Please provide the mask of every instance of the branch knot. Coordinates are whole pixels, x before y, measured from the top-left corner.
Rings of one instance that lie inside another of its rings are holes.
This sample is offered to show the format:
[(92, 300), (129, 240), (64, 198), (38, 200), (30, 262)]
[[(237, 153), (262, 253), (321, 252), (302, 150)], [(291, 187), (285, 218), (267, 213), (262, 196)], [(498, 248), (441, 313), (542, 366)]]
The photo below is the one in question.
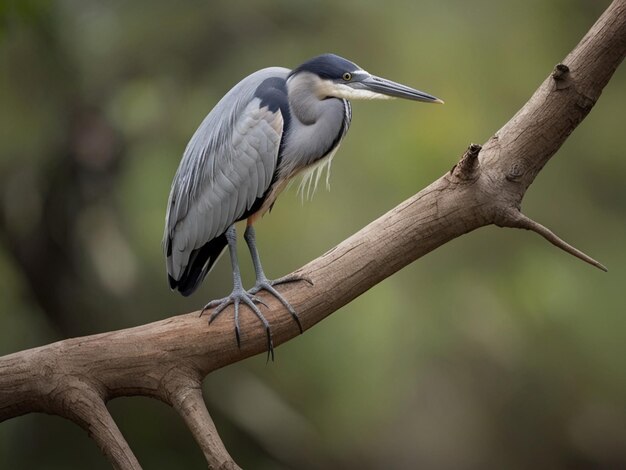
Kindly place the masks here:
[(568, 66), (562, 63), (558, 63), (555, 67), (551, 75), (555, 82), (557, 90), (567, 89), (570, 85), (570, 70)]
[(518, 180), (523, 176), (525, 172), (525, 165), (519, 162), (516, 162), (511, 165), (511, 167), (505, 177), (507, 181), (514, 182)]

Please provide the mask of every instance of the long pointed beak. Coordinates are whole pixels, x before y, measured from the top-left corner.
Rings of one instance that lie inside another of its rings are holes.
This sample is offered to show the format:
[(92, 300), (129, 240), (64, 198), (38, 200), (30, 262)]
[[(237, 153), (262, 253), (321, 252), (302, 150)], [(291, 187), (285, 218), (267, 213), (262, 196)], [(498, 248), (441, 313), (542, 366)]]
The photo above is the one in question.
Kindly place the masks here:
[(388, 96), (430, 103), (437, 103), (442, 104), (445, 102), (429, 94), (383, 78), (372, 75), (358, 82), (359, 87), (370, 91)]

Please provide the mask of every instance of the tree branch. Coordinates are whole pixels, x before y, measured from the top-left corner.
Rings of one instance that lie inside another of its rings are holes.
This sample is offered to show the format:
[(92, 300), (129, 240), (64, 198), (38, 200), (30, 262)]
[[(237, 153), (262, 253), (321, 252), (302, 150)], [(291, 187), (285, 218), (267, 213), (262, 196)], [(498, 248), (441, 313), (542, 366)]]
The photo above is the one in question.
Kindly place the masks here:
[(566, 252), (592, 265), (605, 272), (608, 271), (606, 267), (591, 257), (567, 243), (547, 228), (526, 216), (520, 212), (515, 210), (510, 210), (503, 219), (506, 224), (501, 226), (524, 229), (536, 232), (554, 245), (560, 248)]
[[(541, 85), (525, 106), (483, 146), (472, 145), (453, 170), (314, 261), (301, 268), (297, 273), (311, 279), (314, 284), (296, 283), (283, 286), (281, 291), (299, 313), (305, 330), (403, 267), (456, 237), (489, 224), (533, 230), (566, 251), (603, 269), (600, 264), (559, 239), (548, 230), (519, 213), (523, 196), (537, 174), (591, 109), (626, 53), (626, 0), (615, 0), (579, 44)], [(106, 401), (119, 396), (143, 395), (161, 400), (175, 408), (183, 417), (205, 454), (211, 468), (237, 468), (226, 452), (202, 401), (199, 382), (211, 371), (266, 350), (265, 330), (244, 309), (242, 319), (242, 348), (237, 347), (231, 313), (222, 315), (211, 325), (196, 312), (129, 329), (62, 341), (0, 358), (0, 420), (38, 411), (64, 416), (85, 427), (117, 468), (138, 469), (138, 464), (103, 405)], [(288, 313), (276, 299), (267, 295), (262, 298), (270, 306), (267, 316), (273, 327), (275, 345), (280, 345), (300, 332)]]
[(206, 407), (202, 393), (200, 378), (181, 373), (180, 370), (174, 370), (173, 376), (164, 383), (164, 387), (169, 397), (168, 401), (171, 405), (181, 416), (190, 430), (204, 454), (210, 468), (229, 470), (239, 469), (228, 453), (222, 442)]
[(65, 416), (85, 429), (89, 436), (93, 438), (99, 447), (111, 462), (115, 468), (126, 469), (141, 469), (140, 465), (121, 433), (115, 422), (108, 411), (104, 402), (97, 393), (87, 388), (82, 387), (73, 390), (69, 393), (65, 393), (64, 409), (68, 411)]

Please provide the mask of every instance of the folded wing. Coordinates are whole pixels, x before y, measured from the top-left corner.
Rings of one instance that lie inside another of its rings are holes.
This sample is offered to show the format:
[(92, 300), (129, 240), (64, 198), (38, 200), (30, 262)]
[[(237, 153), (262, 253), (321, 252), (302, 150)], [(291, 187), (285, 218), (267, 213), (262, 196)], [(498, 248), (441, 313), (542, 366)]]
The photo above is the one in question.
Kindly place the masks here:
[(285, 100), (284, 80), (289, 70), (280, 68), (269, 68), (252, 74), (237, 85), (222, 99), (205, 119), (189, 142), (174, 180), (168, 204), (164, 242), (167, 268), (170, 287), (188, 295), (195, 290), (214, 264), (226, 246), (225, 232), (231, 224), (248, 216), (251, 210), (261, 203), (272, 183), (277, 166), (285, 119), (277, 100)]

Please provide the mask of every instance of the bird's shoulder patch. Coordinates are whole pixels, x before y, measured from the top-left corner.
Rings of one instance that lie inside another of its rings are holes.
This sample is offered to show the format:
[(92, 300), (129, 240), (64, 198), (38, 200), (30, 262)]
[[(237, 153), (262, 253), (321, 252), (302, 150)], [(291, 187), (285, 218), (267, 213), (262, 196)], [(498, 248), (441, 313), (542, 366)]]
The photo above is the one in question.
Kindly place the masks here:
[(271, 77), (264, 80), (257, 88), (254, 97), (261, 99), (260, 107), (267, 107), (272, 112), (276, 112), (280, 109), (283, 114), (288, 111), (288, 102), (286, 82), (285, 78), (275, 77)]

